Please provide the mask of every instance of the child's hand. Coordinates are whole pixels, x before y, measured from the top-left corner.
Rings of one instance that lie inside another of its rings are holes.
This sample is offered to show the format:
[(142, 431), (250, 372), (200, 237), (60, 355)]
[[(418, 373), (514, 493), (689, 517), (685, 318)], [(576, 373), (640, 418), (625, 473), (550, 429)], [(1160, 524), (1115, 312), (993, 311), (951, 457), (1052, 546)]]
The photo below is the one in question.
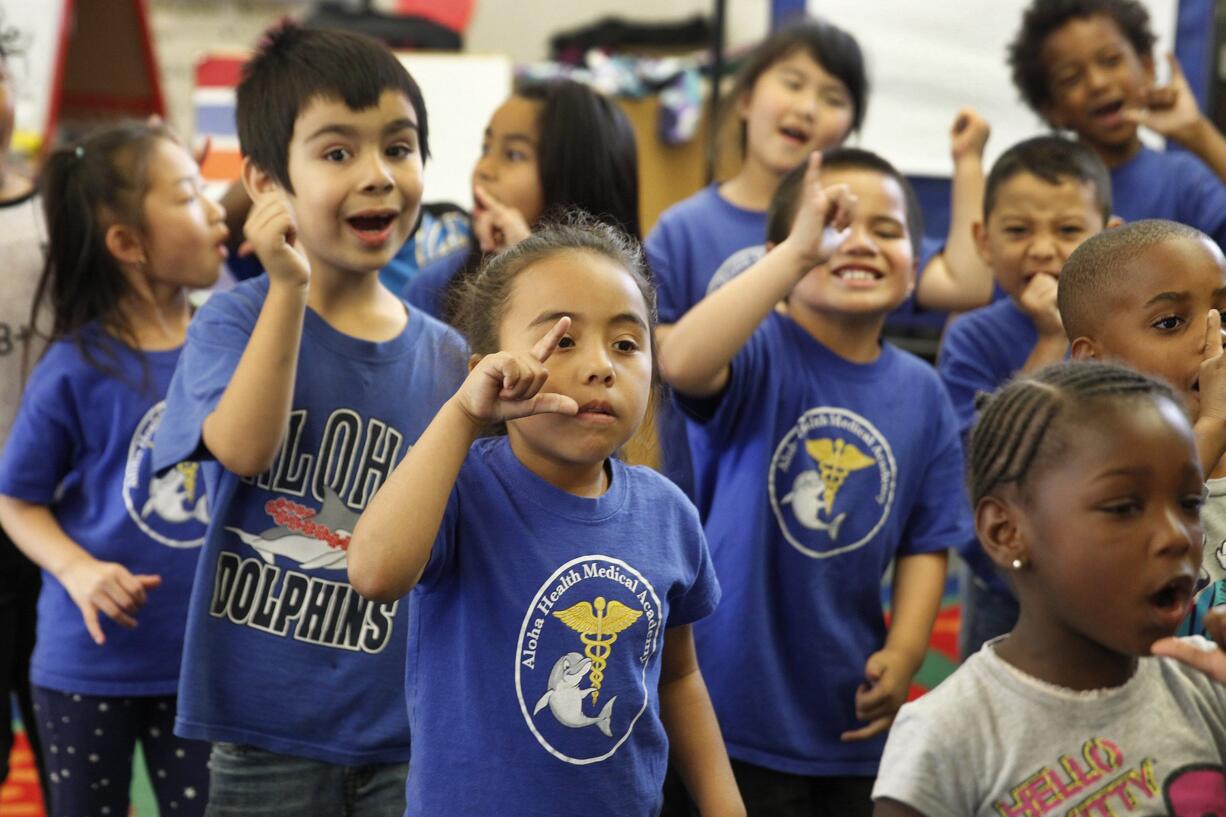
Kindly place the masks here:
[(478, 185), (473, 190), (480, 208), (475, 212), (472, 225), (482, 253), (494, 252), (516, 244), (530, 235), (531, 229), (520, 212), (516, 209), (503, 204)]
[(122, 564), (100, 561), (88, 556), (83, 556), (67, 564), (57, 577), (81, 611), (86, 628), (96, 644), (102, 645), (106, 642), (98, 617), (99, 611), (126, 628), (135, 628), (137, 624), (134, 615), (147, 599), (146, 591), (160, 586), (161, 578), (155, 575), (132, 575)]
[(1040, 336), (1063, 336), (1064, 332), (1057, 304), (1057, 295), (1058, 283), (1056, 277), (1041, 273), (1035, 275), (1023, 290), (1019, 297), (1019, 307), (1033, 321)]
[(310, 266), (304, 249), (297, 239), (296, 223), (285, 193), (279, 190), (274, 190), (259, 195), (254, 201), (244, 226), (245, 240), (250, 243), (270, 277), (271, 282), (292, 286), (306, 286), (310, 279)]
[(1205, 617), (1205, 628), (1208, 635), (1216, 644), (1209, 650), (1194, 641), (1172, 637), (1161, 639), (1151, 646), (1152, 655), (1170, 657), (1204, 673), (1219, 683), (1226, 684), (1226, 653), (1220, 648), (1226, 641), (1226, 608), (1216, 608), (1208, 612)]
[(950, 134), (951, 144), (951, 154), (955, 163), (962, 159), (973, 158), (982, 161), (984, 150), (990, 134), (990, 126), (973, 107), (965, 107), (959, 111), (952, 126)]
[(574, 398), (554, 393), (540, 391), (549, 375), (544, 365), (570, 327), (571, 319), (563, 316), (533, 348), (530, 354), (499, 352), (485, 356), (475, 366), (454, 398), (476, 425), (482, 426), (542, 413), (577, 414), (579, 407)]
[(821, 153), (815, 151), (810, 157), (800, 192), (800, 198), (791, 232), (781, 245), (792, 248), (803, 262), (805, 275), (813, 267), (823, 264), (833, 256), (845, 238), (854, 217), (857, 200), (846, 185), (836, 185), (822, 189), (820, 177)]
[(1212, 308), (1208, 313), (1206, 325), (1205, 345), (1200, 368), (1198, 383), (1200, 403), (1200, 416), (1226, 421), (1226, 358), (1223, 354), (1222, 318), (1218, 310)]
[(1127, 109), (1122, 113), (1128, 120), (1157, 132), (1161, 135), (1183, 143), (1187, 141), (1189, 131), (1199, 124), (1202, 116), (1192, 91), (1175, 56), (1169, 51), (1166, 56), (1171, 72), (1170, 82), (1164, 86), (1150, 86), (1142, 91), (1141, 106)]
[(906, 698), (911, 682), (911, 674), (906, 670), (907, 660), (897, 652), (886, 648), (875, 653), (868, 658), (865, 669), (866, 682), (861, 684), (855, 693), (855, 713), (858, 720), (869, 722), (866, 727), (842, 733), (841, 740), (845, 742), (865, 740), (888, 730)]

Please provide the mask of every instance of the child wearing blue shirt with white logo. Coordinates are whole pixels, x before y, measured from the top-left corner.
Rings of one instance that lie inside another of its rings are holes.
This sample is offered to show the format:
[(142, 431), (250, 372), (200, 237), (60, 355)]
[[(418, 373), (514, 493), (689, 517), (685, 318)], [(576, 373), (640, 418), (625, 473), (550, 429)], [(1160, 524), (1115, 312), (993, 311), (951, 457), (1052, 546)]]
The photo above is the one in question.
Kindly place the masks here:
[(207, 802), (207, 744), (176, 737), (172, 731), (190, 586), (209, 515), (204, 483), (195, 463), (179, 463), (160, 476), (152, 474), (152, 438), (166, 412), (163, 397), (180, 353), (191, 312), (186, 290), (213, 285), (224, 257), (226, 232), (223, 209), (202, 195), (197, 165), (187, 151), (160, 127), (130, 125), (107, 129), (49, 156), (41, 188), (49, 236), (49, 257), (35, 303), (35, 315), (50, 301), (52, 343), (32, 374), (0, 463), (0, 521), (11, 538), (43, 571), (36, 646), (30, 667), (39, 737), (48, 766), (48, 814), (126, 815), (135, 743), (140, 742), (161, 813), (201, 815)]
[(388, 291), (377, 277), (417, 222), (427, 144), (426, 110), (417, 85), (386, 47), (359, 35), (286, 26), (271, 33), (238, 87), (237, 118), (244, 158), (243, 179), (254, 203), (244, 229), (268, 274), (213, 297), (198, 314), (168, 395), (167, 420), (158, 433), (155, 461), (160, 468), (187, 457), (202, 461), (215, 504), (189, 608), (177, 733), (212, 741), (210, 817), (338, 815), (401, 817), (410, 738), (401, 690), (409, 623), (405, 604), (369, 602), (345, 582), (346, 552), (358, 515), (463, 376), (463, 345), (459, 336)]
[[(956, 418), (936, 375), (925, 363), (879, 340), (885, 318), (914, 288), (919, 212), (905, 179), (882, 158), (861, 150), (841, 149), (813, 157), (782, 183), (772, 211), (771, 251), (751, 268), (707, 297), (675, 326), (662, 348), (661, 367), (690, 415), (698, 501), (717, 574), (728, 593), (716, 613), (695, 630), (698, 652), (749, 814), (866, 814), (885, 735), (924, 656), (945, 581), (946, 549), (969, 535), (969, 516), (954, 487), (961, 485), (962, 457)], [(886, 630), (880, 598), (881, 576), (894, 560), (893, 624)]]
[[(495, 814), (553, 817), (657, 814), (669, 752), (705, 815), (744, 814), (694, 652), (690, 624), (712, 612), (720, 595), (696, 513), (676, 487), (650, 469), (626, 466), (612, 456), (642, 423), (656, 381), (652, 340), (654, 296), (637, 246), (613, 227), (583, 218), (540, 230), (489, 261), (467, 287), (462, 311), (472, 350), (469, 378), (441, 410), (358, 522), (350, 547), (349, 578), (364, 595), (387, 602), (414, 590), (406, 693), (414, 742), (407, 811), (416, 817)], [(505, 427), (505, 435), (476, 439), (486, 426)]]

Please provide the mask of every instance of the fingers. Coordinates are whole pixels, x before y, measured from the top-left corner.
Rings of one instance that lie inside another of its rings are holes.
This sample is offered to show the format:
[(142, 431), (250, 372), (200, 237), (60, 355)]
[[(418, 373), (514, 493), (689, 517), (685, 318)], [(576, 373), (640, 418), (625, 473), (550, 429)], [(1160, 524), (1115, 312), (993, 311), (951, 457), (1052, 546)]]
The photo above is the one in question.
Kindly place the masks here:
[(810, 154), (803, 183), (804, 190), (820, 189), (820, 169), (822, 161), (822, 156), (820, 151), (815, 150)]
[(548, 359), (557, 348), (561, 340), (569, 330), (572, 320), (569, 316), (562, 316), (544, 336), (534, 346), (531, 351), (532, 356), (537, 360), (543, 363)]
[(497, 398), (501, 400), (514, 401), (525, 400), (535, 395), (544, 384), (548, 377), (548, 371), (535, 360), (508, 355), (498, 363), (502, 378), (501, 387)]
[(526, 414), (533, 414), (554, 413), (573, 416), (578, 414), (579, 407), (576, 401), (571, 397), (551, 392), (546, 392), (535, 395), (531, 400), (525, 402)]
[(1170, 71), (1170, 77), (1169, 84), (1173, 86), (1179, 84), (1186, 84), (1186, 80), (1180, 62), (1173, 52), (1167, 51), (1165, 55)]
[(1221, 355), (1223, 350), (1222, 321), (1220, 311), (1211, 308), (1208, 313), (1206, 325), (1206, 332), (1204, 352), (1202, 357), (1203, 361), (1213, 360)]
[(206, 135), (198, 146), (193, 152), (193, 157), (198, 166), (203, 166), (211, 150), (212, 144), (212, 140), (211, 136)]
[(80, 608), (86, 628), (94, 643), (100, 646), (104, 644), (106, 639), (101, 627), (96, 611), (92, 605), (85, 605)]
[(844, 732), (839, 738), (844, 742), (853, 742), (866, 740), (887, 731), (893, 721), (893, 716), (875, 719), (866, 726), (856, 730)]
[(1162, 639), (1151, 646), (1152, 655), (1169, 657), (1204, 673), (1220, 683), (1226, 683), (1226, 654), (1219, 648), (1204, 649), (1191, 641), (1174, 637)]
[(854, 218), (857, 199), (848, 186), (842, 184), (830, 186), (823, 191), (827, 198), (829, 205), (827, 212), (827, 224), (837, 231), (845, 230), (850, 226)]

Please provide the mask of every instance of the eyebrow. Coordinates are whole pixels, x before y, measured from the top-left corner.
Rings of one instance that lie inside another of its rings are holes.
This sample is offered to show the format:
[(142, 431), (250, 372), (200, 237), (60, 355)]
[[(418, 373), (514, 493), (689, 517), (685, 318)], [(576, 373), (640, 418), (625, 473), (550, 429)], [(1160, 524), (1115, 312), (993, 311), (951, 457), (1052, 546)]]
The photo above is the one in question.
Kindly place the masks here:
[[(535, 141), (530, 135), (516, 132), (515, 133), (505, 134), (500, 137), (503, 142), (509, 141), (516, 142), (523, 141), (531, 146), (535, 146)], [(492, 129), (487, 128), (484, 133), (485, 138), (490, 140), (494, 135)]]
[(1147, 308), (1161, 302), (1184, 302), (1190, 299), (1190, 295), (1187, 291), (1181, 292), (1167, 291), (1159, 293), (1148, 300), (1144, 303), (1142, 308)]
[[(570, 317), (573, 323), (577, 323), (583, 320), (583, 314), (563, 311), (553, 311), (540, 314), (528, 324), (528, 329), (543, 324), (553, 324), (563, 317)], [(627, 323), (632, 324), (645, 331), (649, 330), (646, 322), (639, 316), (631, 312), (623, 312), (611, 318), (609, 324)]]
[[(357, 137), (359, 129), (349, 125), (337, 124), (331, 124), (321, 127), (304, 141), (310, 142), (327, 135), (337, 135), (350, 138)], [(419, 127), (408, 117), (395, 120), (385, 125), (382, 129), (382, 134), (385, 135), (407, 129), (417, 131)]]

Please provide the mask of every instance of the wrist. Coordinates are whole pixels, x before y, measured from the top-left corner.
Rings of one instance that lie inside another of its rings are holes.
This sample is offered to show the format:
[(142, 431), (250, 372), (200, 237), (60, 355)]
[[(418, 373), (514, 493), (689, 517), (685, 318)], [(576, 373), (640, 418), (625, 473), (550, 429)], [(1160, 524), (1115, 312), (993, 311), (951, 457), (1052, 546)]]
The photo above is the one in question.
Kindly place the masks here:
[(983, 155), (982, 150), (973, 150), (958, 154), (953, 155), (953, 162), (955, 173), (960, 173), (968, 171), (973, 172), (977, 170), (982, 172), (983, 162)]
[(71, 554), (61, 560), (58, 564), (51, 567), (49, 572), (62, 584), (66, 575), (79, 567), (96, 561), (97, 560), (82, 548), (80, 552)]
[(468, 445), (475, 441), (490, 422), (474, 414), (465, 403), (458, 392), (445, 403), (440, 415), (445, 415), (448, 423), (456, 428), (462, 435)]
[(1212, 123), (1202, 112), (1194, 122), (1170, 134), (1171, 138), (1186, 149), (1199, 155), (1208, 143), (1210, 136), (1217, 131)]
[(792, 275), (795, 280), (802, 278), (811, 270), (822, 262), (803, 250), (789, 237), (775, 247), (771, 252), (776, 253)]

